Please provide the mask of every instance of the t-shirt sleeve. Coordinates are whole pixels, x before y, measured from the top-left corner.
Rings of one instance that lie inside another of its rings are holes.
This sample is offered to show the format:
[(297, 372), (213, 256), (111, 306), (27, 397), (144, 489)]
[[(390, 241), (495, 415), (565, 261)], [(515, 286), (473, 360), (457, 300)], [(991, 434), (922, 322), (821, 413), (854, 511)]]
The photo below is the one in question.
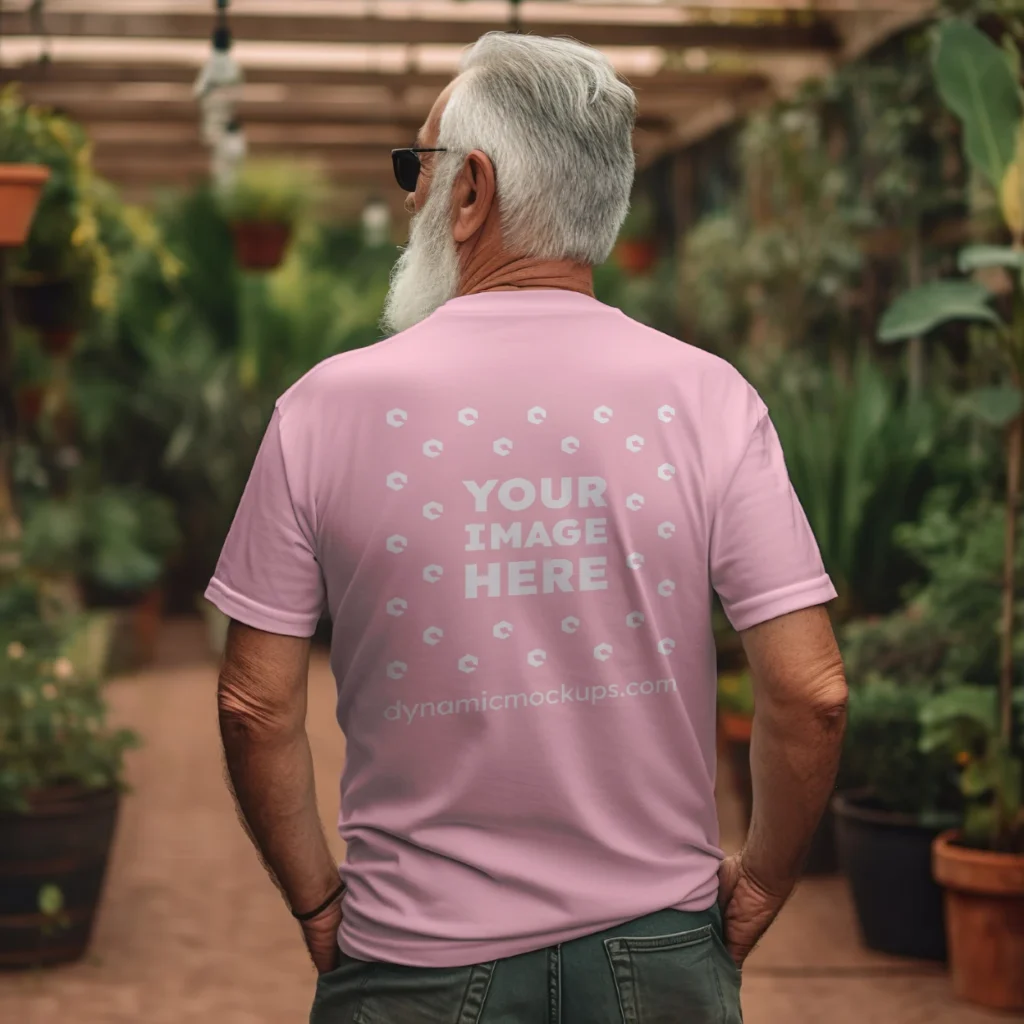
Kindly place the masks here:
[(838, 595), (826, 571), (812, 530), (790, 480), (779, 438), (766, 410), (758, 420), (745, 449), (720, 498), (712, 520), (710, 551), (711, 582), (734, 629), (741, 631), (781, 615), (831, 601)]
[(286, 466), (280, 410), (275, 408), (205, 597), (226, 615), (254, 628), (287, 636), (308, 637), (314, 634), (324, 607), (324, 582), (317, 557), (314, 530), (306, 503), (295, 501)]

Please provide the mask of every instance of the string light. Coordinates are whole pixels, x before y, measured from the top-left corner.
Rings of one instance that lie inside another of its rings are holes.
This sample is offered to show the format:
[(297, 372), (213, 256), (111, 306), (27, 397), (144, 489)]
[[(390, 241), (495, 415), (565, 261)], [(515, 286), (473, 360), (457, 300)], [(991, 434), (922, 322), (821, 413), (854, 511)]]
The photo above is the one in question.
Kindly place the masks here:
[(216, 0), (217, 21), (212, 36), (212, 47), (210, 55), (200, 71), (194, 86), (194, 94), (199, 101), (202, 114), (202, 130), (204, 141), (214, 147), (221, 143), (235, 117), (235, 107), (240, 99), (244, 78), (242, 70), (231, 53), (232, 38), (227, 18), (228, 0)]

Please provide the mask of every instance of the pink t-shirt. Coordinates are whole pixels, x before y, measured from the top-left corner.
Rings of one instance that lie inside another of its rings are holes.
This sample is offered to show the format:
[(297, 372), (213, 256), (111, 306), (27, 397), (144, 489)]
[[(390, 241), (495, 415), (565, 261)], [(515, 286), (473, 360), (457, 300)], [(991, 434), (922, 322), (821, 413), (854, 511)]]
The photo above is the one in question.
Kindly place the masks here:
[(338, 685), (337, 718), (347, 741), (339, 830), (347, 845), (341, 948), (352, 957), (421, 966), (461, 966), (553, 945), (665, 908), (703, 910), (715, 901), (720, 852), (714, 795), (716, 674), (711, 616), (713, 587), (737, 630), (835, 598), (763, 402), (736, 370), (717, 357), (648, 328), (591, 298), (557, 289), (461, 296), (409, 331), (319, 364), (279, 400), (207, 596), (225, 613), (250, 626), (280, 634), (309, 637), (325, 610), (333, 621), (332, 666)]

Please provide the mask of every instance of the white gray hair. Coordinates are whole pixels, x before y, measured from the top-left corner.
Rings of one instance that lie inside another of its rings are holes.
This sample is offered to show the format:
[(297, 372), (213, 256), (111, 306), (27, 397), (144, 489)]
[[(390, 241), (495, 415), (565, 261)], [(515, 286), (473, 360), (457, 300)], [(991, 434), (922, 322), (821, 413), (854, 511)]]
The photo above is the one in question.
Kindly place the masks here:
[(632, 136), (637, 108), (636, 94), (615, 72), (604, 53), (571, 40), (494, 32), (484, 35), (464, 56), (459, 80), (442, 115), (437, 146), (448, 149), (439, 162), (460, 164), (472, 149), (484, 151), (494, 164), (504, 243), (511, 252), (540, 259), (570, 260), (594, 266), (607, 260), (628, 211), (635, 170)]

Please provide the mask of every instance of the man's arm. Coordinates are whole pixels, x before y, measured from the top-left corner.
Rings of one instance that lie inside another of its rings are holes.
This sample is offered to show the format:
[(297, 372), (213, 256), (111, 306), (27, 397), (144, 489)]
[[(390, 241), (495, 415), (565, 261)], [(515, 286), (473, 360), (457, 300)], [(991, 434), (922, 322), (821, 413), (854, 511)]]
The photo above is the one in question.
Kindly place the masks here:
[(813, 836), (833, 791), (846, 721), (847, 687), (841, 658), (827, 611), (819, 606), (779, 617), (743, 632), (742, 639), (753, 678), (755, 709), (751, 748), (751, 766), (753, 782), (753, 813), (745, 851), (746, 869), (771, 890), (786, 890), (797, 882)]
[(727, 910), (726, 934), (733, 955), (741, 962), (770, 924), (796, 884), (815, 831), (833, 791), (845, 728), (847, 687), (840, 654), (826, 609), (819, 606), (786, 614), (743, 631), (741, 636), (753, 678), (755, 708), (751, 748), (753, 811), (748, 837), (742, 853), (723, 867), (722, 898)]
[[(291, 908), (299, 914), (320, 906), (339, 886), (339, 875), (318, 815), (311, 753), (305, 728), (310, 640), (268, 633), (233, 621), (229, 629), (226, 655), (218, 686), (218, 713), (229, 778), (241, 819), (263, 862)], [(306, 938), (315, 962), (320, 970), (330, 969), (335, 952), (333, 932), (341, 912), (332, 910), (324, 915), (324, 927), (306, 926)], [(313, 939), (322, 934), (321, 950)]]

